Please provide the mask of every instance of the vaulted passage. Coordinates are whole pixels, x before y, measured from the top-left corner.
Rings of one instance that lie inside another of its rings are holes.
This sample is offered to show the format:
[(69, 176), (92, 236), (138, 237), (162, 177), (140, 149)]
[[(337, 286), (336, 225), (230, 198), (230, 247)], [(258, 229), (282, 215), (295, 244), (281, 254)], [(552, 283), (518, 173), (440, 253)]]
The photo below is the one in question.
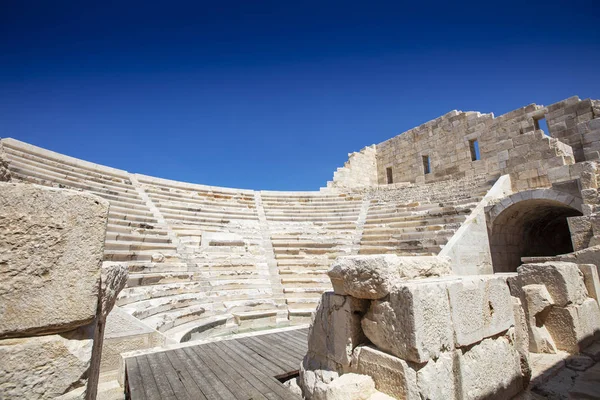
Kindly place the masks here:
[(514, 272), (521, 263), (521, 257), (532, 256), (550, 256), (567, 253), (573, 251), (567, 217), (583, 215), (577, 210), (556, 200), (542, 199), (531, 199), (519, 202), (505, 209), (493, 220), (491, 229), (490, 242), (494, 272)]

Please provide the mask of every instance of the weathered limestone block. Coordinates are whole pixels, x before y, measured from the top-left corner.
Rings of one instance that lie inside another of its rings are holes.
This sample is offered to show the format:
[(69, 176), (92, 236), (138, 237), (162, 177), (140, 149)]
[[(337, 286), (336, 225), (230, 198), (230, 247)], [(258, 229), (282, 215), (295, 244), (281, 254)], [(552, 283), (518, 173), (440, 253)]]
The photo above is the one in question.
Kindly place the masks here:
[(485, 277), (485, 291), (484, 318), (484, 337), (489, 337), (505, 331), (515, 324), (514, 315), (511, 300), (510, 290), (506, 280), (493, 276)]
[(357, 298), (370, 299), (379, 299), (387, 295), (395, 283), (402, 280), (447, 275), (451, 273), (450, 259), (446, 257), (429, 256), (419, 257), (400, 257), (390, 254), (388, 255), (375, 255), (339, 257), (334, 263), (328, 273), (333, 285), (336, 294), (345, 295), (350, 295)]
[(581, 331), (582, 340), (580, 342), (580, 349), (585, 348), (592, 340), (600, 335), (600, 308), (595, 300), (596, 299), (589, 298), (577, 307), (576, 305)]
[(0, 368), (0, 399), (53, 399), (65, 394), (72, 390), (86, 385), (91, 359), (93, 340), (91, 331), (80, 328), (66, 333), (36, 337), (8, 339), (0, 340), (0, 358), (2, 366)]
[(11, 176), (10, 171), (8, 167), (8, 164), (4, 158), (3, 155), (1, 147), (0, 148), (0, 182), (7, 182), (11, 180)]
[(584, 284), (583, 275), (576, 264), (572, 263), (554, 261), (534, 264), (523, 264), (517, 269), (522, 285), (539, 284), (545, 285), (554, 302), (558, 306), (563, 307), (570, 303), (577, 304), (581, 304), (587, 297), (587, 291)]
[(359, 346), (354, 351), (352, 361), (352, 371), (371, 376), (375, 384), (377, 390), (399, 399), (419, 399), (417, 384), (417, 372), (403, 360), (383, 352), (371, 346)]
[(456, 381), (455, 374), (457, 367), (456, 362), (458, 350), (441, 354), (437, 360), (432, 359), (422, 368), (417, 373), (417, 380), (418, 390), (420, 395), (419, 399), (423, 398), (428, 399), (451, 399), (455, 398), (456, 392)]
[(492, 336), (505, 331), (515, 324), (509, 288), (505, 280), (492, 276), (474, 276), (472, 277), (464, 277), (459, 281), (449, 284), (448, 291), (455, 333), (455, 345), (459, 347), (466, 346), (480, 341), (484, 338)]
[(457, 347), (466, 346), (483, 340), (483, 327), (484, 323), (483, 319), (485, 300), (483, 279), (474, 277), (472, 278), (466, 278), (448, 285), (448, 290), (452, 319), (454, 326), (454, 342)]
[(525, 302), (524, 307), (528, 322), (527, 322), (529, 342), (529, 350), (536, 353), (544, 353), (555, 354), (557, 350), (553, 339), (544, 324), (551, 306), (555, 303), (544, 285), (533, 285), (527, 285), (522, 288)]
[(343, 296), (337, 295), (332, 292), (325, 292), (322, 297), (309, 330), (308, 341), (309, 351), (324, 359), (331, 360), (345, 368), (349, 366), (354, 348), (366, 340), (361, 327), (361, 318), (367, 312), (368, 301), (354, 298), (350, 296)]
[(432, 357), (436, 357), (443, 351), (454, 349), (453, 325), (450, 317), (451, 313), (447, 292), (447, 285), (456, 279), (431, 279), (407, 282), (394, 288), (387, 299), (372, 301), (368, 312), (362, 320), (362, 325), (365, 335), (380, 349), (405, 360), (420, 363), (426, 362)]
[(529, 353), (529, 339), (527, 319), (523, 308), (520, 299), (516, 297), (511, 297), (513, 309), (513, 313), (515, 322), (515, 345), (520, 357), (520, 363), (524, 386), (528, 385), (530, 380), (532, 371), (531, 368)]
[(577, 217), (571, 217), (567, 218), (568, 223), (571, 236), (572, 245), (574, 250), (578, 251), (588, 247), (593, 236), (593, 231), (591, 222), (589, 216), (579, 216)]
[(361, 375), (353, 373), (347, 373), (335, 379), (325, 386), (320, 386), (315, 392), (313, 399), (318, 400), (367, 400), (376, 392), (373, 380), (369, 375)]
[(596, 265), (592, 264), (578, 264), (579, 268), (582, 273), (584, 277), (584, 283), (586, 287), (589, 296), (593, 298), (600, 304), (600, 280), (598, 274), (598, 269)]
[(396, 262), (396, 256), (392, 255), (369, 255), (367, 256), (355, 256), (339, 257), (333, 264), (328, 273), (332, 283), (335, 293), (342, 295), (350, 295), (357, 298), (366, 299), (378, 299), (387, 295), (394, 283), (398, 278), (395, 266)]
[(336, 366), (330, 361), (322, 359), (309, 351), (304, 358), (300, 367), (298, 381), (300, 387), (305, 398), (310, 399), (316, 398), (316, 393), (324, 393), (328, 384), (332, 381), (340, 376), (341, 371), (335, 370)]
[(65, 190), (45, 188), (37, 185), (0, 183), (0, 284), (0, 337), (20, 336), (41, 332), (45, 333), (68, 330), (89, 323), (95, 318), (100, 284), (100, 272), (108, 210), (108, 202), (90, 194)]
[[(521, 373), (520, 358), (517, 350), (505, 336), (494, 339), (489, 338), (474, 346), (464, 353), (457, 351), (458, 372), (460, 377), (460, 391), (462, 399), (510, 399), (523, 389), (523, 381)], [(510, 335), (515, 334), (509, 331)]]
[(595, 334), (600, 333), (600, 310), (597, 303), (594, 299), (589, 298), (580, 305), (571, 305), (563, 308), (559, 307), (552, 307), (545, 321), (545, 325), (552, 336), (557, 348), (572, 353), (577, 353), (588, 345), (593, 339)]

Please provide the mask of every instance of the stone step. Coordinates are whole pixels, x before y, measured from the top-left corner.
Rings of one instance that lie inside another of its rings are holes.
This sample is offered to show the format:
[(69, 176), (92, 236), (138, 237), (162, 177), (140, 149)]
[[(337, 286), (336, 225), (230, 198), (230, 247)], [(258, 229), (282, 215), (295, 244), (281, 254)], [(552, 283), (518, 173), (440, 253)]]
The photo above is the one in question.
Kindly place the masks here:
[(444, 247), (435, 245), (437, 246), (420, 247), (400, 249), (396, 247), (370, 246), (361, 246), (359, 250), (358, 254), (362, 255), (377, 254), (396, 254), (400, 256), (410, 256), (433, 255), (437, 255), (440, 251)]
[(135, 242), (131, 241), (105, 240), (105, 253), (110, 252), (115, 250), (120, 251), (136, 252), (141, 251), (158, 251), (162, 252), (164, 250), (175, 252), (177, 250), (176, 246), (170, 243), (166, 242), (157, 242), (151, 242), (137, 241)]
[(442, 237), (448, 237), (452, 236), (455, 232), (455, 230), (446, 230), (424, 231), (419, 231), (402, 233), (382, 234), (363, 234), (361, 239), (361, 243), (366, 242), (395, 241), (417, 240)]
[(455, 215), (453, 216), (448, 216), (440, 218), (433, 218), (421, 219), (407, 220), (398, 222), (376, 223), (365, 224), (364, 231), (366, 232), (371, 230), (401, 228), (424, 227), (431, 225), (461, 224), (466, 220), (467, 216), (465, 215)]
[(138, 273), (141, 274), (164, 273), (176, 273), (187, 272), (189, 267), (188, 267), (187, 263), (180, 262), (172, 263), (164, 263), (142, 262), (137, 262), (120, 262), (120, 264), (125, 264), (130, 274), (134, 274)]
[(178, 254), (170, 251), (172, 249), (160, 249), (149, 251), (142, 250), (138, 251), (110, 250), (105, 249), (104, 256), (104, 261), (152, 261), (153, 255), (161, 252), (167, 262), (175, 262), (180, 261)]
[(319, 216), (285, 217), (273, 216), (267, 215), (266, 217), (268, 221), (275, 221), (308, 222), (329, 222), (356, 221), (358, 214), (356, 215), (342, 217), (328, 216)]
[[(11, 174), (13, 177), (15, 179), (43, 186), (58, 187), (76, 190), (85, 190), (79, 187), (74, 187), (69, 185), (65, 185), (58, 183), (53, 180), (49, 180), (37, 178), (20, 172), (16, 170), (11, 170)], [(105, 193), (101, 193), (89, 190), (84, 191), (97, 195), (100, 197), (110, 201), (113, 200), (119, 200), (123, 201), (125, 198), (113, 196)]]
[(133, 193), (127, 193), (114, 191), (109, 188), (104, 188), (77, 181), (74, 181), (55, 176), (45, 171), (39, 171), (34, 169), (22, 168), (16, 166), (16, 163), (8, 165), (11, 173), (18, 177), (27, 178), (28, 181), (42, 185), (47, 186), (62, 187), (77, 190), (83, 190), (108, 199), (129, 199), (132, 201), (139, 201), (138, 197)]
[(40, 174), (49, 178), (52, 177), (71, 182), (75, 182), (89, 185), (96, 188), (101, 191), (104, 190), (110, 190), (118, 193), (131, 194), (136, 193), (134, 188), (129, 184), (124, 183), (111, 180), (100, 179), (66, 169), (63, 169), (62, 166), (53, 166), (40, 162), (22, 158), (9, 150), (7, 153), (9, 156), (10, 164), (13, 168), (24, 171), (29, 171), (33, 174)]
[(10, 152), (18, 152), (24, 157), (41, 159), (42, 164), (46, 164), (60, 166), (63, 168), (71, 168), (74, 170), (85, 171), (86, 174), (98, 178), (113, 180), (117, 182), (129, 181), (125, 171), (120, 171), (95, 164), (86, 163), (80, 160), (54, 153), (13, 139), (8, 138), (3, 140), (3, 146), (5, 151)]
[(118, 241), (141, 242), (164, 243), (171, 244), (171, 239), (165, 235), (146, 235), (116, 232), (107, 228), (106, 241)]

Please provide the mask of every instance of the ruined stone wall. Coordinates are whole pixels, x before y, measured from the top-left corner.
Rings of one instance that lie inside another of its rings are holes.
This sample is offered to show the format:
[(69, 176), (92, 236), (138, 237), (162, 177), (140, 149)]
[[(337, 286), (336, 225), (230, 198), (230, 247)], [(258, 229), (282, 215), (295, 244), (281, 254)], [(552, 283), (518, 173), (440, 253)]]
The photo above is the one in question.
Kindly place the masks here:
[[(491, 175), (515, 174), (513, 181), (522, 181), (520, 189), (548, 186), (547, 169), (583, 160), (587, 151), (592, 158), (597, 150), (594, 146), (597, 124), (589, 122), (597, 116), (597, 102), (573, 97), (547, 107), (531, 104), (495, 118), (492, 114), (454, 111), (410, 130), (377, 145), (377, 164), (378, 184), (387, 184), (387, 168), (392, 168), (394, 182), (406, 181), (419, 183), (459, 178), (484, 173)], [(473, 162), (469, 140), (478, 140), (480, 159)], [(550, 137), (544, 135), (539, 122), (543, 118), (547, 119)], [(430, 157), (431, 173), (424, 174), (423, 156)], [(589, 138), (583, 138), (587, 132)]]
[(95, 399), (105, 318), (112, 307), (117, 293), (125, 284), (127, 273), (122, 266), (103, 271), (101, 267), (108, 210), (108, 202), (89, 194), (17, 183), (0, 183), (0, 359), (2, 363), (0, 370), (0, 398), (46, 399), (69, 398)]
[(349, 159), (342, 167), (337, 169), (334, 173), (333, 180), (327, 183), (327, 188), (344, 188), (365, 187), (377, 185), (377, 174), (376, 151), (375, 144), (364, 148), (357, 152), (348, 154)]

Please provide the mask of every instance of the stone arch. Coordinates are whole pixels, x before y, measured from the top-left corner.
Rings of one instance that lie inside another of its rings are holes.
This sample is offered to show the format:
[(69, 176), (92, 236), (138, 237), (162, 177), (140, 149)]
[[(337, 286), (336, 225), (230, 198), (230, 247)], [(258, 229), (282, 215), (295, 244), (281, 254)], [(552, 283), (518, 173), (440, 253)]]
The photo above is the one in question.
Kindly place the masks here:
[(582, 201), (580, 197), (552, 189), (537, 189), (517, 193), (505, 198), (487, 211), (488, 232), (494, 272), (514, 272), (521, 263), (521, 257), (530, 256), (550, 256), (567, 253), (573, 251), (567, 218), (582, 215)]

